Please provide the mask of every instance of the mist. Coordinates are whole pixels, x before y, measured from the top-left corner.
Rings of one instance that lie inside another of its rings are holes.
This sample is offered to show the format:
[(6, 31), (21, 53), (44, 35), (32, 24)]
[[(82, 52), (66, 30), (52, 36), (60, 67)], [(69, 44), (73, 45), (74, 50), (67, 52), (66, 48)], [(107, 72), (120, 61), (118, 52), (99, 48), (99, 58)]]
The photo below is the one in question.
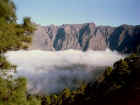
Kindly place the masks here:
[(50, 94), (59, 92), (66, 88), (74, 89), (79, 87), (82, 83), (87, 83), (95, 80), (98, 75), (103, 72), (105, 67), (114, 65), (112, 64), (123, 57), (124, 59), (124, 55), (122, 55), (114, 51), (114, 52), (111, 51), (107, 49), (108, 50), (102, 51), (88, 51), (84, 52), (76, 50), (55, 51), (48, 51), (34, 50), (26, 51), (22, 50), (18, 51), (10, 51), (5, 54), (5, 55), (9, 62), (10, 62), (15, 65), (17, 65), (17, 71), (14, 75), (15, 78), (20, 77), (26, 77), (28, 81), (27, 87), (29, 93), (36, 94), (40, 93), (41, 94)]

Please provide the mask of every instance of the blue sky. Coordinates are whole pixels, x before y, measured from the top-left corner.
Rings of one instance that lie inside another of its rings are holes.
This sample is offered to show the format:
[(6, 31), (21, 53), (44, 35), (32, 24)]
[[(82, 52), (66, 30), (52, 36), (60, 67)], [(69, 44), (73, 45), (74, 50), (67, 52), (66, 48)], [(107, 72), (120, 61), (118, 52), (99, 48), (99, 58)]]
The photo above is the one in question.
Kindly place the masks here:
[(82, 23), (93, 22), (97, 24), (98, 25), (108, 25), (117, 26), (123, 24), (131, 24), (133, 25), (140, 24), (140, 0), (13, 0), (15, 3), (17, 7), (17, 9), (18, 21), (21, 22), (22, 18), (25, 16), (30, 16), (34, 22), (35, 22), (38, 24), (47, 25), (54, 24), (58, 25), (65, 24), (78, 24)]

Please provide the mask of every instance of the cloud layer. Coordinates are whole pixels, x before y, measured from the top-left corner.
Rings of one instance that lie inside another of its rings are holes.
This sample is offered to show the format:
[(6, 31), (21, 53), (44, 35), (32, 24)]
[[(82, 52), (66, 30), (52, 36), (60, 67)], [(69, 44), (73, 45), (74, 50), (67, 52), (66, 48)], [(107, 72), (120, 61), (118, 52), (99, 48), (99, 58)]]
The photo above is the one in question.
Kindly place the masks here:
[(88, 82), (93, 81), (98, 73), (102, 72), (103, 68), (107, 66), (112, 66), (113, 63), (118, 60), (124, 57), (116, 52), (113, 52), (109, 50), (103, 51), (90, 51), (84, 52), (75, 50), (57, 51), (58, 52), (44, 51), (39, 50), (25, 51), (21, 50), (19, 51), (11, 51), (6, 53), (5, 55), (10, 62), (17, 65), (17, 72), (15, 75), (15, 77), (23, 76), (27, 78), (28, 80), (28, 91), (31, 93), (37, 93), (44, 94), (49, 93), (47, 94), (55, 93), (61, 91), (65, 88), (77, 88), (83, 82)]

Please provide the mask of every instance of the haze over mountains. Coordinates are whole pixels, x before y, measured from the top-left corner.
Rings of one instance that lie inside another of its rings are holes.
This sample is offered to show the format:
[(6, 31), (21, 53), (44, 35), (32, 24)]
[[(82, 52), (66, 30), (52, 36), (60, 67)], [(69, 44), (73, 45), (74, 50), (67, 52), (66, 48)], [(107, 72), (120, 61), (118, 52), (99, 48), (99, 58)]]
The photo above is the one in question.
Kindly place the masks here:
[(89, 50), (106, 50), (104, 49), (109, 48), (112, 50), (116, 50), (120, 52), (126, 53), (137, 52), (135, 51), (140, 51), (140, 25), (135, 26), (127, 25), (122, 25), (117, 27), (105, 26), (97, 26), (93, 23), (88, 23), (84, 24), (67, 24), (59, 26), (52, 25), (48, 26), (41, 26), (37, 25), (37, 29), (35, 32), (33, 36), (33, 40), (32, 45), (30, 48), (31, 49), (50, 50), (58, 50), (75, 49), (79, 49), (84, 51)]

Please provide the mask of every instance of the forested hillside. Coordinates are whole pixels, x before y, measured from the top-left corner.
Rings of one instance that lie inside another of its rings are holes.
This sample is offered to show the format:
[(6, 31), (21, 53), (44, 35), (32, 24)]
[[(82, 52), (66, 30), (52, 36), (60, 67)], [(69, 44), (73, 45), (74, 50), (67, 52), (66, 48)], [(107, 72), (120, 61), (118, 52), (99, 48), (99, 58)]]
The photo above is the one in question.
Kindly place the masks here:
[(50, 96), (36, 96), (40, 101), (41, 99), (41, 105), (138, 105), (140, 104), (139, 100), (140, 96), (140, 77), (139, 79), (140, 71), (140, 57), (133, 54), (133, 55), (130, 56), (125, 58), (126, 59), (122, 59), (114, 64), (113, 68), (111, 67), (106, 68), (105, 72), (98, 77), (97, 78), (95, 82), (87, 84), (83, 84), (79, 89), (75, 90), (71, 90), (67, 88), (62, 91), (61, 93), (52, 95)]

